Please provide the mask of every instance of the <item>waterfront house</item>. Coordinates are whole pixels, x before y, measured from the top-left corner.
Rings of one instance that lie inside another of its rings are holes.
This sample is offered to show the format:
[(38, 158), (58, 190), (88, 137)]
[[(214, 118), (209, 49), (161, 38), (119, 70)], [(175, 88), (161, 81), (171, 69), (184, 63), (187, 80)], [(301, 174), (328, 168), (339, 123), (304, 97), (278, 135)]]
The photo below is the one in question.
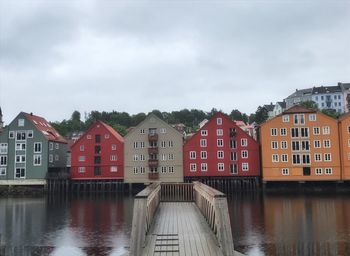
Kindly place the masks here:
[(44, 118), (31, 114), (21, 112), (3, 131), (0, 135), (0, 184), (7, 185), (46, 185), (46, 177), (57, 177), (60, 173), (64, 173), (66, 169), (66, 164), (67, 142)]
[(71, 176), (73, 180), (108, 180), (123, 179), (124, 173), (124, 138), (110, 126), (101, 121), (96, 121), (86, 131), (71, 147)]
[(183, 182), (183, 135), (171, 126), (153, 114), (149, 114), (146, 119), (128, 133), (125, 137), (125, 155), (125, 183), (148, 183), (156, 181), (167, 182)]
[(338, 121), (317, 111), (312, 110), (296, 105), (283, 112), (283, 113), (267, 121), (260, 126), (260, 137), (262, 164), (262, 175), (263, 181), (310, 181), (333, 180), (340, 180), (341, 176), (338, 129)]
[(239, 122), (235, 122), (222, 113), (218, 112), (201, 128), (190, 138), (187, 141), (184, 146), (184, 173), (185, 177), (231, 177), (254, 176), (260, 176), (259, 144), (248, 134), (238, 126)]
[(345, 180), (350, 180), (350, 113), (349, 113), (342, 115), (339, 119), (339, 132), (340, 144), (340, 148), (342, 167), (342, 179)]

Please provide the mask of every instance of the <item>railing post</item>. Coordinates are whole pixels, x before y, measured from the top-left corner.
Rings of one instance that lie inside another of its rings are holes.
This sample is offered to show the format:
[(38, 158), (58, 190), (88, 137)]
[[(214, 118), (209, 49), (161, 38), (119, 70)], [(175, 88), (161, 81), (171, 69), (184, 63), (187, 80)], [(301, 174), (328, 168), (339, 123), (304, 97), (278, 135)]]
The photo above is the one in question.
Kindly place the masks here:
[(134, 201), (133, 217), (132, 224), (132, 228), (130, 244), (130, 256), (136, 256), (141, 255), (142, 249), (144, 246), (146, 235), (146, 230), (144, 230), (144, 229), (146, 225), (146, 216), (147, 198), (136, 198)]

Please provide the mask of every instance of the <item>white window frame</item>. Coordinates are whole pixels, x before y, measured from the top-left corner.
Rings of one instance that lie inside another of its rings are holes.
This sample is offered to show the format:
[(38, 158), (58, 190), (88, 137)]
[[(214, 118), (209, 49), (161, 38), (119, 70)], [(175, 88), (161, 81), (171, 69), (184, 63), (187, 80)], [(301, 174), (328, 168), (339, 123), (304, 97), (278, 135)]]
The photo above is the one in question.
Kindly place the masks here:
[(189, 158), (192, 159), (196, 159), (196, 151), (190, 151), (189, 154)]
[(205, 139), (200, 139), (200, 147), (207, 147), (207, 140)]
[(9, 131), (9, 139), (14, 139), (15, 137), (15, 132), (13, 131)]
[(217, 129), (216, 131), (216, 135), (219, 136), (223, 136), (223, 129)]
[(224, 163), (218, 163), (217, 165), (217, 169), (219, 172), (223, 172), (225, 170), (224, 165)]
[(83, 144), (79, 146), (79, 150), (80, 152), (84, 152), (85, 150), (85, 146)]
[(190, 172), (196, 172), (197, 170), (196, 165), (197, 167), (196, 163), (190, 163)]
[[(324, 153), (324, 160), (325, 162), (329, 162), (332, 161), (331, 153)], [(329, 155), (329, 160), (328, 158)]]
[(245, 162), (246, 163), (242, 163), (242, 171), (249, 171), (249, 163)]
[[(7, 166), (8, 159), (7, 155), (0, 155), (0, 166)], [(4, 160), (6, 161), (3, 160), (1, 159), (6, 159)], [(3, 163), (5, 162), (5, 164)]]
[(246, 138), (241, 138), (241, 146), (243, 147), (247, 147), (248, 145), (248, 139)]
[(0, 167), (0, 176), (6, 176), (7, 170), (7, 168), (5, 167)]
[(290, 121), (289, 116), (290, 115), (283, 115), (282, 118), (282, 122), (285, 123), (289, 122)]
[(326, 148), (331, 148), (331, 142), (328, 138), (327, 140), (323, 140), (323, 147)]
[(53, 163), (54, 158), (53, 160), (53, 154), (49, 154), (49, 162), (52, 163)]
[(277, 154), (272, 154), (272, 162), (275, 163), (279, 162), (279, 155)]
[(224, 151), (217, 151), (217, 158), (220, 159), (224, 159)]
[(117, 161), (117, 155), (110, 155), (110, 161)]
[(321, 148), (321, 141), (319, 140), (314, 140), (314, 148)]
[(217, 147), (224, 147), (224, 140), (222, 139), (217, 139)]
[(207, 151), (201, 151), (201, 159), (207, 159)]
[(315, 175), (322, 175), (323, 173), (323, 169), (321, 168), (315, 168)]
[(241, 153), (241, 158), (247, 159), (248, 157), (248, 150), (242, 150)]
[(271, 136), (278, 136), (278, 129), (276, 128), (271, 128), (270, 131)]
[(78, 159), (79, 162), (85, 162), (85, 156), (79, 156)]
[(309, 114), (309, 121), (316, 121), (316, 118), (317, 120), (316, 114)]
[(208, 130), (201, 130), (201, 136), (208, 136)]
[(282, 141), (280, 142), (281, 146), (280, 144), (281, 148), (282, 149), (288, 149), (288, 142), (286, 141)]
[(278, 149), (278, 141), (271, 141), (271, 149)]
[(324, 171), (325, 175), (332, 175), (333, 173), (333, 169), (331, 168), (325, 168)]
[(329, 135), (330, 133), (330, 127), (328, 126), (323, 126), (322, 129), (322, 134), (325, 135)]
[(8, 143), (0, 143), (0, 154), (7, 154), (8, 152)]
[(207, 163), (201, 163), (201, 171), (203, 172), (207, 172)]
[(282, 154), (281, 157), (281, 162), (288, 162), (288, 154)]
[(222, 118), (218, 117), (216, 120), (217, 125), (222, 125)]
[(320, 135), (321, 131), (320, 133), (321, 129), (320, 127), (313, 127), (313, 135)]
[(322, 160), (322, 154), (320, 153), (315, 153), (314, 156), (314, 161), (317, 162), (321, 162)]
[(289, 169), (287, 168), (283, 168), (282, 167), (281, 172), (283, 176), (288, 176), (289, 174)]
[(280, 128), (280, 136), (287, 136), (287, 128)]

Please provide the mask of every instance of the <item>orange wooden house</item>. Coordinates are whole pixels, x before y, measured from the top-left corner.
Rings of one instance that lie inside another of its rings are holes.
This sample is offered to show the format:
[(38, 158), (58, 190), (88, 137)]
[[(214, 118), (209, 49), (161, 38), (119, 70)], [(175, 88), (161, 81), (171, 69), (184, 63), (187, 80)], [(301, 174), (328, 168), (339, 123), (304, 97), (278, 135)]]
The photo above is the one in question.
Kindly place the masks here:
[(339, 128), (340, 148), (341, 155), (342, 169), (342, 179), (345, 180), (350, 180), (350, 112), (346, 114), (345, 114), (339, 118)]
[(310, 181), (337, 180), (341, 180), (341, 170), (339, 146), (338, 125), (338, 121), (317, 111), (312, 110), (299, 106), (293, 106), (279, 115), (267, 121), (261, 125), (260, 130), (261, 155), (262, 159), (262, 181)]

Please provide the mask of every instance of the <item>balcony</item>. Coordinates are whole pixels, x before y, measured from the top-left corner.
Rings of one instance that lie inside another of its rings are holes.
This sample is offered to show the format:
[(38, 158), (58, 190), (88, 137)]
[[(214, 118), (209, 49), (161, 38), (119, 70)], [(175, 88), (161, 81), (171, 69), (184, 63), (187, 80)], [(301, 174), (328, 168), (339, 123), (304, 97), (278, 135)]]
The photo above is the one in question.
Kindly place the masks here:
[(152, 147), (148, 148), (148, 153), (151, 154), (158, 154), (158, 147)]
[(148, 135), (148, 140), (151, 141), (158, 141), (158, 134), (156, 133), (151, 133), (149, 134)]
[(148, 164), (150, 168), (154, 168), (158, 167), (159, 163), (158, 160), (150, 159), (152, 160), (148, 160)]
[(150, 180), (158, 180), (159, 178), (159, 173), (157, 172), (150, 173), (152, 172), (148, 173), (148, 176)]

